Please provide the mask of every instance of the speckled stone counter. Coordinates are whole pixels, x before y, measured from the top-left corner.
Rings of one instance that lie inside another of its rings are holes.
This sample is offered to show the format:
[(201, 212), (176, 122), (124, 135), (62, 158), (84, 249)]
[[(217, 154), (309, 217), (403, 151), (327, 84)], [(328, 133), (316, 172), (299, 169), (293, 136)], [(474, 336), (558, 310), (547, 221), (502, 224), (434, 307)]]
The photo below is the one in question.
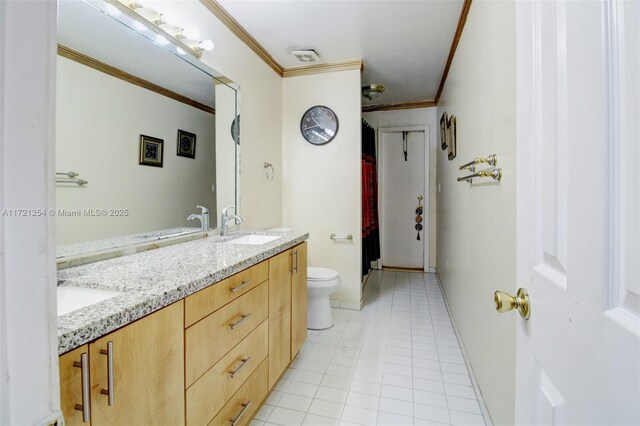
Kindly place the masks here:
[(278, 235), (283, 237), (272, 242), (260, 245), (233, 244), (229, 241), (249, 232), (224, 238), (210, 237), (122, 257), (111, 259), (58, 271), (58, 286), (78, 286), (124, 292), (121, 295), (58, 317), (58, 352), (61, 354), (93, 340), (226, 278), (294, 246), (309, 238), (307, 233), (292, 231), (288, 232), (256, 232), (261, 234)]

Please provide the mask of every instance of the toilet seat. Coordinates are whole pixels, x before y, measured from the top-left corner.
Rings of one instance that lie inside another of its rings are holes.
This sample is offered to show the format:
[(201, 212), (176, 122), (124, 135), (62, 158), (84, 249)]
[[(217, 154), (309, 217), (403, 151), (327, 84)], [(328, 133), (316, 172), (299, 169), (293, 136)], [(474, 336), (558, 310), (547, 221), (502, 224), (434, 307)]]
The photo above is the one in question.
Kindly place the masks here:
[(319, 283), (315, 285), (320, 286), (322, 282), (330, 281), (338, 278), (339, 274), (337, 271), (328, 268), (312, 267), (307, 267), (307, 280), (315, 283)]

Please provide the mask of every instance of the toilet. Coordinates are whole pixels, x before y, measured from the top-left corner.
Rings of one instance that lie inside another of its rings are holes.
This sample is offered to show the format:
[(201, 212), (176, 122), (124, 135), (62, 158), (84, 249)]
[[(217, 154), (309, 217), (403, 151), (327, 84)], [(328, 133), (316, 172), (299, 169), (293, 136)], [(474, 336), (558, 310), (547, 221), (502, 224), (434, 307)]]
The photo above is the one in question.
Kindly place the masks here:
[(329, 328), (333, 326), (332, 316), (329, 295), (335, 291), (339, 285), (340, 280), (338, 272), (332, 269), (316, 267), (308, 267), (307, 272), (308, 301), (307, 320), (307, 328), (313, 330), (320, 330)]

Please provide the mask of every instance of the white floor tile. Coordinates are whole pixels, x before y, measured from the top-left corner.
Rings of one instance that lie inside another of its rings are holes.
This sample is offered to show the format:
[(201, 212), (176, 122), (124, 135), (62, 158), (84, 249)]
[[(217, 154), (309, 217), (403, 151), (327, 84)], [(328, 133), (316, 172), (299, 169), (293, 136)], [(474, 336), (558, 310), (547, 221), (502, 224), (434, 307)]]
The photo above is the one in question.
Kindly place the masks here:
[(443, 372), (442, 374), (444, 383), (449, 383), (456, 384), (464, 386), (472, 386), (471, 380), (468, 375), (464, 374), (459, 374), (447, 372)]
[(318, 385), (295, 381), (292, 381), (286, 389), (286, 393), (298, 395), (308, 397), (314, 397), (318, 389)]
[(350, 390), (356, 392), (363, 393), (376, 396), (380, 396), (381, 392), (382, 385), (380, 383), (376, 383), (358, 380), (353, 380), (351, 384)]
[(321, 381), (321, 385), (323, 386), (335, 388), (345, 390), (349, 390), (351, 383), (351, 377), (332, 376), (334, 375), (325, 374)]
[(413, 416), (413, 403), (408, 401), (404, 401), (396, 399), (386, 398), (382, 397), (380, 401), (379, 411), (384, 412), (401, 415)]
[(463, 386), (446, 383), (445, 385), (446, 394), (448, 395), (471, 399), (476, 399), (475, 393), (472, 387)]
[(338, 419), (331, 418), (323, 416), (312, 414), (307, 414), (303, 422), (303, 425), (316, 426), (328, 426), (339, 425), (340, 423)]
[(280, 407), (291, 409), (299, 411), (307, 412), (312, 402), (312, 398), (291, 394), (285, 393), (279, 401), (278, 400), (277, 406)]
[(484, 426), (485, 424), (483, 417), (480, 415), (463, 412), (452, 410), (450, 412), (451, 424), (457, 426)]
[(449, 410), (445, 408), (431, 406), (427, 405), (419, 404), (414, 404), (414, 417), (426, 420), (447, 424), (450, 422), (449, 414)]
[(339, 389), (322, 386), (319, 386), (318, 390), (316, 393), (315, 398), (318, 399), (323, 400), (340, 403), (345, 403), (348, 395), (348, 391)]
[(259, 420), (266, 421), (275, 407), (271, 405), (265, 404), (263, 404), (255, 415), (255, 419)]
[(424, 391), (414, 389), (413, 393), (414, 397), (414, 402), (422, 404), (446, 408), (448, 407), (446, 395), (443, 394)]
[(380, 397), (357, 392), (351, 391), (348, 395), (346, 402), (347, 406), (348, 405), (375, 410), (377, 410), (380, 403)]
[(413, 426), (413, 417), (408, 417), (400, 415), (383, 412), (379, 412), (378, 415), (377, 425), (382, 426)]
[(271, 423), (284, 426), (297, 426), (301, 425), (305, 416), (304, 412), (297, 411), (285, 408), (279, 407), (275, 407), (268, 419), (268, 422)]
[(407, 377), (408, 376), (402, 376), (394, 374), (387, 374), (385, 373), (383, 377), (383, 382), (382, 380), (383, 385), (388, 385), (404, 387), (411, 388), (413, 385), (413, 381), (411, 376)]
[(344, 404), (328, 401), (318, 399), (314, 399), (309, 409), (309, 413), (328, 417), (338, 419), (340, 419), (344, 408)]
[(402, 400), (412, 402), (413, 400), (413, 393), (412, 389), (403, 387), (392, 386), (388, 385), (383, 385), (382, 387), (381, 396), (387, 398)]
[(431, 392), (440, 393), (445, 394), (445, 385), (441, 382), (432, 380), (415, 378), (413, 381), (414, 385), (414, 389)]
[(328, 330), (308, 332), (308, 337), (299, 354), (255, 416), (252, 426), (287, 425), (406, 425), (484, 425), (481, 406), (477, 399), (461, 348), (446, 307), (440, 285), (435, 275), (374, 270), (363, 293), (364, 307), (361, 312), (332, 308), (334, 326)]
[(376, 425), (378, 412), (377, 410), (373, 410), (357, 407), (347, 405), (344, 409), (342, 416), (342, 420), (353, 423), (363, 425)]
[(306, 383), (318, 385), (320, 384), (323, 378), (323, 374), (301, 370), (297, 372), (297, 373), (294, 377), (296, 381)]
[(477, 400), (473, 399), (462, 398), (451, 396), (447, 396), (448, 409), (466, 412), (474, 414), (481, 414), (481, 410)]

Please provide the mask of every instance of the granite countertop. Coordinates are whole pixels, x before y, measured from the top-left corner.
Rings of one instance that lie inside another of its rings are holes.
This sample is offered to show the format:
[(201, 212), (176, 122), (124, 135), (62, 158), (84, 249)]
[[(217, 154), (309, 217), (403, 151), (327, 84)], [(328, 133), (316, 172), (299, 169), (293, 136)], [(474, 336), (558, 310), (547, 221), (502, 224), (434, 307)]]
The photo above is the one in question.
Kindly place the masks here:
[[(309, 234), (297, 231), (281, 232), (253, 232), (243, 231), (238, 234), (224, 238), (210, 237), (80, 266), (59, 270), (57, 276), (59, 286), (71, 286), (119, 291), (123, 294), (58, 317), (58, 352), (61, 354), (78, 347), (209, 286), (298, 244), (309, 238)], [(253, 233), (283, 236), (272, 242), (260, 245), (231, 244), (230, 240)]]

